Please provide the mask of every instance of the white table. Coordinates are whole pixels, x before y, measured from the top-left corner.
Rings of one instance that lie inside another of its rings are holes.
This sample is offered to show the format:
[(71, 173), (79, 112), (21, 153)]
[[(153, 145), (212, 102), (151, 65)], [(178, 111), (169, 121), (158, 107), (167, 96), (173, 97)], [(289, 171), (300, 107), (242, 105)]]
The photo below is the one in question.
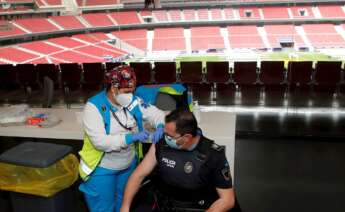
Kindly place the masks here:
[(61, 123), (53, 127), (49, 128), (41, 128), (37, 126), (32, 126), (26, 125), (20, 126), (16, 126), (0, 127), (0, 136), (17, 137), (45, 138), (58, 139), (75, 139), (79, 140), (83, 138), (83, 134), (82, 125), (77, 120), (77, 114), (80, 114), (82, 110), (80, 109), (67, 109), (63, 108), (55, 109), (47, 108), (49, 109), (43, 108), (34, 108), (33, 111), (39, 113), (49, 113), (53, 114), (61, 119), (62, 121)]
[[(39, 113), (50, 113), (55, 115), (63, 121), (59, 124), (50, 128), (41, 128), (37, 126), (18, 126), (0, 127), (0, 136), (15, 137), (46, 138), (55, 139), (64, 139), (79, 140), (83, 139), (83, 133), (81, 121), (82, 111), (81, 109), (68, 109), (64, 108), (58, 109), (34, 108), (33, 111)], [(234, 175), (234, 165), (235, 143), (235, 128), (236, 118), (235, 114), (227, 112), (218, 112), (214, 111), (206, 112), (201, 111), (201, 119), (200, 126), (205, 136), (219, 144), (226, 146), (226, 155), (230, 164), (232, 177)]]

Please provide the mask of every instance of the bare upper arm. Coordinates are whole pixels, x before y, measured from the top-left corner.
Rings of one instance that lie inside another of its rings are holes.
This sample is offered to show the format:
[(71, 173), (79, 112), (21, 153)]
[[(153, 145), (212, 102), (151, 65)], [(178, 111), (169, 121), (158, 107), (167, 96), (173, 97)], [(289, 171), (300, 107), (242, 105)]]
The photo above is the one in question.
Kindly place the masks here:
[(224, 199), (228, 201), (234, 202), (235, 200), (235, 193), (233, 188), (226, 188), (224, 189), (220, 188), (216, 188), (216, 190), (218, 194), (221, 199)]
[(142, 162), (140, 162), (140, 163), (136, 169), (133, 174), (137, 174), (141, 177), (143, 178), (150, 174), (153, 170), (157, 163), (155, 153), (155, 145), (151, 145), (151, 146), (149, 150), (146, 154)]

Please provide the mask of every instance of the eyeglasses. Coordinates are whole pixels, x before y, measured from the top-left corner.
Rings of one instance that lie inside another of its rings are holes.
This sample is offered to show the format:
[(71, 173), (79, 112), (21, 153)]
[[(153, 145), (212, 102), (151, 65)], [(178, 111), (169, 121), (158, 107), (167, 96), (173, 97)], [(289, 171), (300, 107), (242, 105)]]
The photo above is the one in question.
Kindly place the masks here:
[(170, 140), (175, 139), (173, 140), (177, 140), (183, 137), (185, 135), (181, 135), (177, 137), (173, 137), (166, 134), (164, 135)]

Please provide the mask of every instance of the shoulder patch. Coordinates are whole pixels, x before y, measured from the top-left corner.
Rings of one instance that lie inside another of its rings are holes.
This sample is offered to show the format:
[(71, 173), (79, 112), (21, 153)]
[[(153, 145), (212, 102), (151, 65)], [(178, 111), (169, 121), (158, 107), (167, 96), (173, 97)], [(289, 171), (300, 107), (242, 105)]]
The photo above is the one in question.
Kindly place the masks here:
[(223, 151), (225, 149), (224, 146), (219, 145), (215, 143), (213, 143), (211, 147), (213, 147), (211, 148), (219, 152)]
[(106, 106), (104, 104), (101, 108), (103, 113), (106, 112)]

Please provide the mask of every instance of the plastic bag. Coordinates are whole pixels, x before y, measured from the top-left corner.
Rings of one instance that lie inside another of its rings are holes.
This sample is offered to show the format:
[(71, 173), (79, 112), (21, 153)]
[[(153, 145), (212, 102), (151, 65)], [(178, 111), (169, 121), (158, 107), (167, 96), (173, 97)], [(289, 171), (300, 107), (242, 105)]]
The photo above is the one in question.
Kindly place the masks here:
[(79, 164), (78, 160), (75, 155), (69, 154), (61, 160), (50, 166), (45, 168), (37, 168), (21, 166), (4, 163), (0, 163), (0, 190), (4, 190), (36, 195), (46, 197), (50, 197), (62, 190), (72, 185), (78, 178), (78, 168)]
[(16, 125), (25, 124), (28, 117), (32, 115), (32, 112), (27, 104), (20, 104), (18, 105), (13, 105), (6, 107), (2, 107), (0, 111), (0, 126), (9, 126)]

